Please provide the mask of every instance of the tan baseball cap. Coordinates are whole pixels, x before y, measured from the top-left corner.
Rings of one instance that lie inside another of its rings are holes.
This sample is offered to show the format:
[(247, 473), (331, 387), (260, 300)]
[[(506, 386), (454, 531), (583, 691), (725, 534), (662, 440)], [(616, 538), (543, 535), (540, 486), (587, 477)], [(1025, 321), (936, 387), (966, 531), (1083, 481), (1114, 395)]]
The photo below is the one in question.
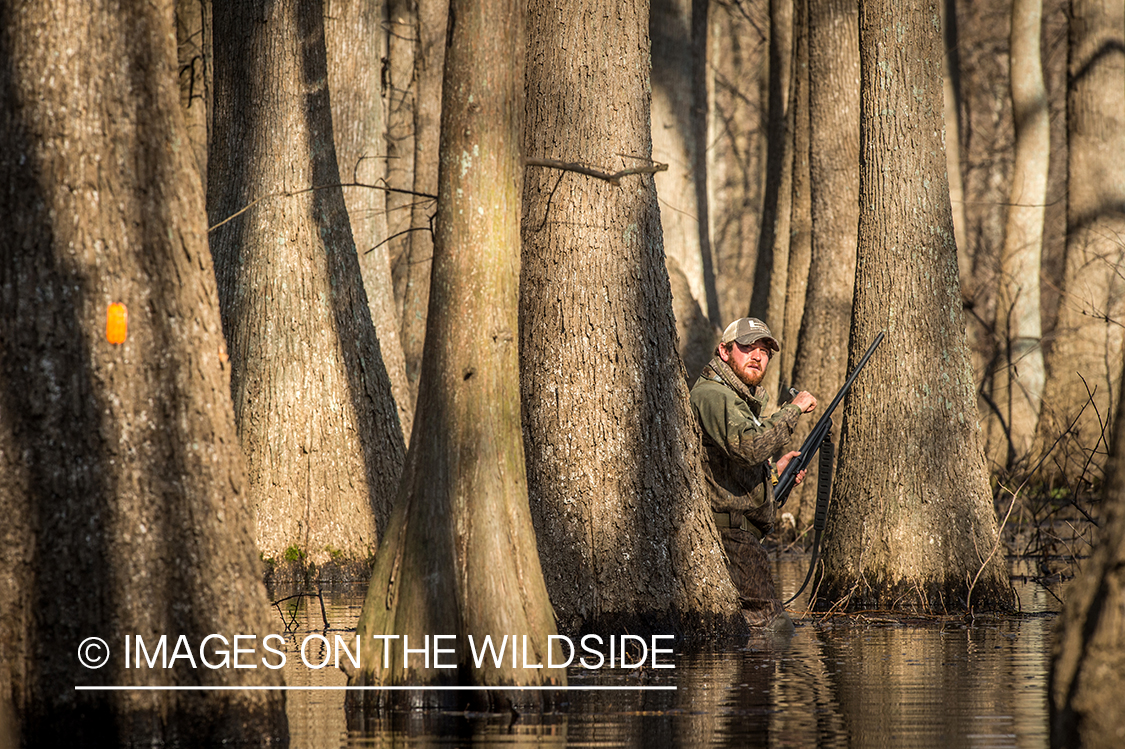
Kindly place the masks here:
[(778, 343), (764, 322), (756, 318), (740, 318), (729, 324), (723, 333), (721, 340), (721, 344), (736, 342), (744, 346), (764, 339), (768, 347), (778, 353), (780, 349)]

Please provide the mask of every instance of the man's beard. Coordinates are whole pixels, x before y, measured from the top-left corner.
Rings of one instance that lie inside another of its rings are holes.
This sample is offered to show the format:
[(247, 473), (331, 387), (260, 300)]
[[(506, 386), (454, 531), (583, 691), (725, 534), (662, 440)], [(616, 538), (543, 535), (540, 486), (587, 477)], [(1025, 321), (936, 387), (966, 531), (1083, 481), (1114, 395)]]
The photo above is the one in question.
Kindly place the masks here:
[(736, 368), (732, 367), (732, 370), (743, 383), (752, 388), (759, 386), (764, 378), (765, 370), (759, 370), (751, 369), (748, 364), (740, 368)]

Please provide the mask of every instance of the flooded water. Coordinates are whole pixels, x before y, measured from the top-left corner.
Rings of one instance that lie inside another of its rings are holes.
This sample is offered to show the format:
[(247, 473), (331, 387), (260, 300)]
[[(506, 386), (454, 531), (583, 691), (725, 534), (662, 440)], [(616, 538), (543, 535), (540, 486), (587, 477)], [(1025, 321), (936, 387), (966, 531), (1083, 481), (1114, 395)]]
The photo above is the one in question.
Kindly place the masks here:
[[(675, 669), (649, 670), (645, 677), (571, 668), (570, 686), (625, 686), (621, 691), (569, 691), (567, 709), (544, 716), (525, 716), (513, 723), (507, 716), (419, 711), (393, 714), (368, 724), (363, 731), (348, 732), (343, 691), (291, 691), (286, 694), (292, 747), (299, 749), (399, 746), (703, 747), (1045, 747), (1048, 743), (1046, 688), (1050, 640), (1059, 602), (1034, 582), (1015, 581), (1023, 615), (1010, 617), (903, 622), (875, 615), (826, 618), (803, 615), (804, 597), (793, 604), (797, 632), (788, 640), (757, 638), (719, 652), (675, 656)], [(330, 635), (354, 630), (365, 588), (358, 584), (324, 592), (324, 613), (316, 598), (279, 604), (299, 640), (304, 634), (323, 631), (326, 617)], [(332, 667), (312, 671), (293, 658), (286, 660), (287, 685), (345, 685), (345, 676)], [(783, 591), (795, 590), (804, 575), (807, 559), (785, 556), (775, 569)], [(275, 609), (275, 625), (283, 620)]]

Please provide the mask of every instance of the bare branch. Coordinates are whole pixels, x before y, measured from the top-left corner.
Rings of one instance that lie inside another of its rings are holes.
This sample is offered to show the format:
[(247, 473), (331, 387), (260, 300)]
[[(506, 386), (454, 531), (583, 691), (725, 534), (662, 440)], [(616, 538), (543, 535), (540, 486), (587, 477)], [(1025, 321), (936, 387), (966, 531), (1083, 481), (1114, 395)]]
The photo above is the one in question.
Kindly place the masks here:
[(620, 179), (626, 176), (641, 174), (652, 174), (668, 170), (668, 164), (653, 162), (648, 165), (629, 168), (613, 173), (601, 171), (576, 162), (565, 162), (553, 159), (526, 158), (524, 162), (526, 166), (534, 166), (557, 169), (574, 172), (606, 181), (616, 186), (620, 184)]

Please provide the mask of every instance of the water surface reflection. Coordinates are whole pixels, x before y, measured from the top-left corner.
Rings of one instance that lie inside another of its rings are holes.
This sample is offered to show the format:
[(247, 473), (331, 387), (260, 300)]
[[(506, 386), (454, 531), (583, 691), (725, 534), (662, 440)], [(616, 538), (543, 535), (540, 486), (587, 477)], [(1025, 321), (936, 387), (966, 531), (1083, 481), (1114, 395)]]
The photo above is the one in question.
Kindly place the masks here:
[[(362, 728), (348, 732), (343, 691), (292, 691), (287, 694), (292, 747), (296, 749), (379, 746), (524, 746), (641, 747), (719, 746), (742, 747), (1042, 747), (1047, 745), (1046, 674), (1050, 635), (1057, 601), (1030, 582), (1016, 582), (1025, 615), (1018, 617), (915, 621), (907, 623), (888, 617), (798, 618), (796, 635), (787, 640), (756, 638), (726, 651), (677, 655), (675, 671), (649, 671), (641, 675), (571, 670), (571, 685), (675, 685), (676, 691), (570, 691), (566, 710), (546, 716), (525, 716), (513, 723), (508, 717), (446, 712), (407, 712), (352, 721)], [(305, 633), (323, 630), (326, 616), (330, 635), (354, 630), (365, 586), (355, 585), (324, 592), (325, 614), (315, 598), (291, 612), (298, 644)], [(285, 675), (289, 685), (344, 685), (344, 676), (332, 667), (310, 671), (297, 655), (287, 659)], [(800, 558), (782, 559), (777, 570), (784, 590), (794, 590), (805, 573)]]

